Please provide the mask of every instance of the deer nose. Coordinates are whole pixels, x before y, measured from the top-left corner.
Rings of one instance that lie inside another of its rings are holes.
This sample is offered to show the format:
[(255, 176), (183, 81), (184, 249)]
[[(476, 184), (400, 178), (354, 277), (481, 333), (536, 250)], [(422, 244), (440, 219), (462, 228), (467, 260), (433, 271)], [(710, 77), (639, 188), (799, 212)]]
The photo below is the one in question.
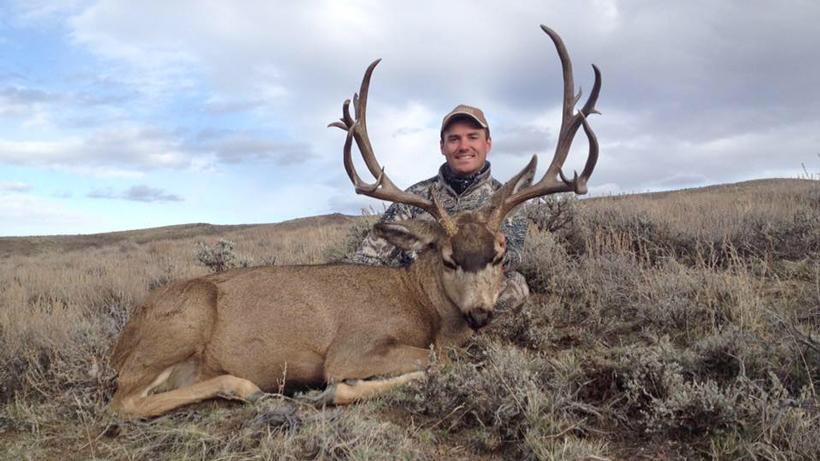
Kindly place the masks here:
[(468, 324), (472, 329), (476, 330), (486, 325), (491, 319), (493, 314), (492, 311), (481, 309), (473, 309), (466, 314), (465, 318)]

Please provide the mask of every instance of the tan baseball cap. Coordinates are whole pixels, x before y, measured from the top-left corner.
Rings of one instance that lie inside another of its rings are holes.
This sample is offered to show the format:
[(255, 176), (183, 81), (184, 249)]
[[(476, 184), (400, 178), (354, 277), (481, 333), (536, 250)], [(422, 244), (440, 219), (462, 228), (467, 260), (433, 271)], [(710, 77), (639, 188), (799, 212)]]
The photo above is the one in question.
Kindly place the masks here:
[(488, 129), (488, 124), (482, 110), (465, 104), (459, 104), (443, 118), (441, 126), (441, 135), (447, 126), (452, 120), (454, 118), (460, 116), (465, 116), (474, 120), (483, 128)]

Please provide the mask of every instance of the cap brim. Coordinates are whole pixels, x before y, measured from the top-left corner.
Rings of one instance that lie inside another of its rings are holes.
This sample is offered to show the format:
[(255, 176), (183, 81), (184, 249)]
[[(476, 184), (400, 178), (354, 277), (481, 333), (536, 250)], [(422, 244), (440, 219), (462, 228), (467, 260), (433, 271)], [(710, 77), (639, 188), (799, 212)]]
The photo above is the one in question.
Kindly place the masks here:
[(448, 115), (446, 119), (442, 122), (442, 130), (450, 123), (452, 119), (458, 116), (465, 116), (470, 118), (474, 120), (483, 128), (488, 128), (487, 124), (483, 122), (473, 114), (468, 112), (458, 111), (460, 112), (454, 112)]

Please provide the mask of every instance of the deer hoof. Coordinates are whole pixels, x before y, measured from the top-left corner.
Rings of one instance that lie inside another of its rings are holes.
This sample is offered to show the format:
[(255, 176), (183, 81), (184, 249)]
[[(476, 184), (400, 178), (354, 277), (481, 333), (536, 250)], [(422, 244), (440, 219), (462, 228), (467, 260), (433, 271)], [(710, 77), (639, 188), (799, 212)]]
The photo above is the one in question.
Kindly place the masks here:
[(260, 390), (260, 391), (255, 392), (245, 398), (245, 401), (251, 403), (255, 403), (259, 401), (269, 394), (265, 392)]
[(318, 393), (315, 391), (308, 394), (303, 394), (298, 397), (301, 401), (318, 407), (332, 405), (333, 403), (336, 392), (336, 385), (332, 384), (327, 386), (324, 391)]

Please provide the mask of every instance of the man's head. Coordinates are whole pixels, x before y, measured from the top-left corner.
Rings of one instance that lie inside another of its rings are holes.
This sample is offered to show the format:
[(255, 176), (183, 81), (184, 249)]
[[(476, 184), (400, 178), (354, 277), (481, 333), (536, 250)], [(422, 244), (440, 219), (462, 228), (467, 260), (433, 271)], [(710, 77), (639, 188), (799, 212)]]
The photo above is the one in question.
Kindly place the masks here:
[(492, 145), (487, 122), (482, 111), (477, 108), (461, 104), (457, 106), (445, 116), (442, 122), (440, 148), (451, 170), (458, 175), (466, 176), (476, 172), (483, 167), (488, 153)]

